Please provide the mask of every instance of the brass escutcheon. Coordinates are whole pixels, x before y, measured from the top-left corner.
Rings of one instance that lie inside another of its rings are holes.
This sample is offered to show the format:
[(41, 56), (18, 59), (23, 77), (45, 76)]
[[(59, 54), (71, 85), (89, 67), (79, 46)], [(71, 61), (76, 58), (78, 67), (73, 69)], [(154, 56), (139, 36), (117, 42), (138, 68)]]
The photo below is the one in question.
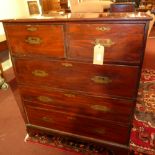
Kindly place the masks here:
[(110, 47), (116, 43), (114, 42), (110, 39), (97, 39), (93, 42), (91, 42), (92, 44), (97, 45), (99, 44), (106, 47)]
[(100, 27), (101, 26), (97, 27), (96, 26), (96, 30), (104, 32), (104, 31), (108, 31), (112, 29), (111, 28), (102, 26)]
[(107, 113), (105, 112), (110, 112), (111, 110), (111, 109), (105, 106), (99, 105), (93, 105), (90, 107), (94, 110), (103, 112)]
[(107, 84), (112, 82), (112, 80), (105, 76), (93, 76), (95, 77), (91, 78), (92, 81), (99, 84)]
[(53, 123), (53, 119), (48, 117), (42, 117), (41, 120), (47, 122)]
[(32, 27), (28, 27), (27, 30), (32, 32), (37, 31), (37, 27), (30, 26)]
[(35, 70), (33, 72), (32, 70), (32, 74), (35, 76), (40, 77), (47, 77), (48, 75), (48, 73), (42, 70)]
[(53, 102), (53, 99), (50, 98), (46, 96), (38, 96), (37, 99), (42, 102), (49, 103), (49, 102)]
[(64, 94), (64, 96), (71, 98), (71, 97), (75, 97), (75, 95), (73, 94)]
[(62, 66), (66, 67), (70, 67), (74, 66), (70, 63), (65, 62), (60, 64), (62, 64)]
[(25, 42), (32, 45), (37, 45), (41, 44), (42, 41), (43, 40), (38, 37), (28, 37), (26, 40), (25, 38)]

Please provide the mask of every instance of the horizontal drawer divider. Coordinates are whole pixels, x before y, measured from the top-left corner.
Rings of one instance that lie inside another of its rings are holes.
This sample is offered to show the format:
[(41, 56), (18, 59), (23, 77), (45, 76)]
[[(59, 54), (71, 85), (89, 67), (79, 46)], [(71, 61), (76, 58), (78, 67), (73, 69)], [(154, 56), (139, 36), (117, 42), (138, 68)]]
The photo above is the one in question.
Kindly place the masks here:
[[(51, 59), (51, 61), (64, 60), (72, 62), (74, 62), (86, 64), (93, 64), (93, 59), (92, 61), (85, 59), (85, 61), (82, 61), (84, 60), (79, 58), (78, 60), (76, 59), (67, 57), (65, 58), (52, 57), (46, 56), (42, 56), (35, 54), (36, 55), (30, 54), (12, 54), (12, 58), (21, 59), (36, 59), (44, 61), (45, 60), (46, 62), (46, 60), (50, 61)], [(137, 67), (140, 66), (140, 63), (135, 61), (136, 62), (132, 61), (131, 62), (125, 61), (115, 61), (111, 62), (110, 60), (104, 60), (104, 65), (108, 64), (106, 65), (113, 64), (118, 65), (133, 66)]]

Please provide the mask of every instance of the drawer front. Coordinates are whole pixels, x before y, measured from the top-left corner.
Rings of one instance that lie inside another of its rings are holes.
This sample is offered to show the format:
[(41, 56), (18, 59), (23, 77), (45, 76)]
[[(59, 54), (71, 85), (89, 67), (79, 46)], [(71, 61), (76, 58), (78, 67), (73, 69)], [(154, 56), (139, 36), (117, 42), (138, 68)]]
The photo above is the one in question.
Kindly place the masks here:
[(11, 50), (13, 54), (28, 55), (41, 55), (55, 57), (64, 57), (64, 40), (63, 25), (51, 25), (53, 24), (45, 25), (29, 25), (23, 24), (25, 25), (5, 25), (5, 29), (7, 34), (9, 43), (11, 46)]
[(31, 124), (36, 125), (53, 129), (71, 133), (98, 139), (110, 141), (119, 143), (124, 144), (128, 144), (129, 138), (129, 127), (126, 127), (120, 126), (106, 122), (93, 119), (88, 119), (83, 117), (75, 116), (77, 115), (72, 115), (65, 113), (61, 113), (56, 111), (42, 110), (44, 109), (34, 108), (27, 106), (26, 109), (30, 125)]
[(23, 59), (14, 59), (16, 68), (17, 78), (18, 82), (24, 83), (27, 85), (36, 84), (34, 85), (46, 86), (56, 88), (65, 89), (83, 92), (88, 93), (94, 95), (103, 96), (105, 95), (126, 97), (127, 98), (136, 97), (137, 88), (138, 74), (138, 67), (121, 66), (113, 65), (102, 65), (104, 66), (97, 65), (87, 64), (59, 61), (43, 61)]
[(47, 89), (34, 88), (30, 87), (23, 87), (23, 85), (20, 89), (23, 100), (27, 103), (25, 104), (36, 107), (41, 107), (45, 109), (49, 109), (58, 110), (70, 113), (88, 117), (92, 117), (101, 119), (105, 120), (109, 120), (115, 122), (124, 123), (129, 124), (130, 122), (131, 117), (134, 105), (133, 101), (126, 100), (112, 99), (97, 97), (88, 96), (67, 91), (59, 91)]
[(68, 50), (68, 56), (70, 59), (74, 59), (87, 60), (92, 61), (93, 59), (94, 46), (98, 43), (103, 44), (105, 48), (105, 53), (104, 60), (105, 62), (122, 63), (127, 63), (131, 64), (132, 63), (139, 64), (143, 49), (144, 26), (144, 24), (92, 24), (69, 24), (68, 27), (68, 43), (69, 41)]

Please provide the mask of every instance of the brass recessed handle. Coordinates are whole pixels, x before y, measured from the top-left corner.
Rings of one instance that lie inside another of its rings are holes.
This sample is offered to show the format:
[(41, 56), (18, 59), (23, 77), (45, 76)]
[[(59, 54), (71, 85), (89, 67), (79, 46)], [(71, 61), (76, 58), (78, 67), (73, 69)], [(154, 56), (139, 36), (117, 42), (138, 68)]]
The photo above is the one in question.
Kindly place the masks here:
[(27, 28), (27, 30), (32, 32), (37, 31), (37, 27), (31, 26)]
[(42, 43), (42, 39), (38, 37), (27, 37), (29, 38), (25, 39), (25, 42), (32, 45), (38, 45)]
[(94, 110), (104, 112), (106, 113), (111, 111), (111, 109), (105, 106), (99, 105), (93, 105), (90, 107)]
[(110, 27), (100, 26), (95, 28), (97, 29), (96, 30), (104, 32), (104, 31), (108, 31), (112, 29)]
[(64, 96), (71, 98), (75, 97), (75, 95), (73, 94), (64, 94)]
[(47, 77), (48, 75), (48, 73), (43, 70), (35, 70), (33, 72), (32, 70), (32, 74), (35, 76), (40, 77)]
[(100, 84), (107, 84), (112, 82), (112, 81), (109, 77), (103, 76), (95, 76), (90, 79), (95, 83)]
[(37, 99), (42, 102), (49, 103), (49, 102), (53, 102), (53, 99), (46, 96), (38, 96)]
[(53, 123), (53, 119), (48, 117), (42, 117), (41, 120), (46, 122)]
[(93, 42), (90, 42), (94, 45), (98, 45), (99, 44), (105, 47), (110, 47), (116, 43), (114, 42), (110, 39), (97, 39)]
[(66, 67), (72, 67), (73, 65), (71, 63), (65, 62), (60, 64), (63, 66)]

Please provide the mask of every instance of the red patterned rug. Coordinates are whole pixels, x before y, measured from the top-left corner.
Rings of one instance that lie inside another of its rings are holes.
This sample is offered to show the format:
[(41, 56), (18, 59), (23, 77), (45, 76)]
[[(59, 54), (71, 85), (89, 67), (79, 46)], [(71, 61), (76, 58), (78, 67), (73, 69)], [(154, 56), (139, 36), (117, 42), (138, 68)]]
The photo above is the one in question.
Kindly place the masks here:
[[(155, 70), (153, 70), (143, 69), (141, 77), (140, 85), (138, 95), (135, 113), (133, 124), (133, 127), (131, 132), (130, 145), (131, 150), (134, 150), (135, 154), (136, 155), (155, 155)], [(59, 148), (70, 151), (72, 151), (84, 154), (89, 154), (87, 155), (93, 154), (93, 155), (97, 154), (108, 155), (112, 153), (108, 151), (110, 150), (106, 150), (101, 146), (96, 146), (93, 144), (79, 142), (71, 141), (67, 139), (61, 137), (57, 137), (53, 136), (49, 137), (43, 135), (39, 135), (35, 134), (36, 135), (30, 135), (27, 139), (27, 141), (29, 141), (46, 145)]]
[(136, 107), (134, 120), (133, 123), (133, 128), (131, 133), (130, 146), (135, 152), (135, 154), (144, 154), (155, 155), (155, 70), (152, 70), (144, 69), (141, 76), (141, 80), (139, 89)]

